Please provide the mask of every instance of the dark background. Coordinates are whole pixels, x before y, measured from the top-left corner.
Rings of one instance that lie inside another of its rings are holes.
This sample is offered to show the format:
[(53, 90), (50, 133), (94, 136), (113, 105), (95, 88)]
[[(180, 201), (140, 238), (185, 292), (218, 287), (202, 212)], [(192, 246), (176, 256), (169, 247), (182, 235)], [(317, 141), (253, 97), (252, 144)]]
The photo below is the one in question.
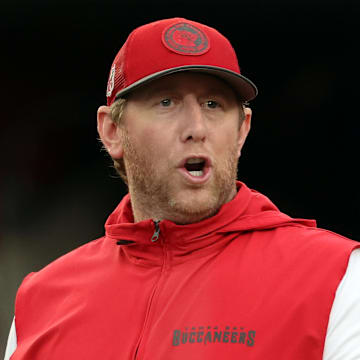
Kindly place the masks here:
[(105, 219), (127, 191), (110, 167), (111, 163), (100, 149), (96, 131), (96, 109), (104, 103), (107, 78), (113, 58), (131, 30), (144, 23), (167, 17), (180, 16), (212, 25), (229, 38), (238, 54), (243, 74), (253, 80), (259, 89), (259, 96), (251, 104), (253, 111), (253, 125), (239, 164), (239, 178), (251, 187), (264, 193), (283, 211), (292, 216), (317, 219), (319, 226), (360, 241), (359, 227), (358, 152), (360, 129), (355, 93), (355, 76), (357, 69), (354, 59), (358, 37), (355, 31), (359, 10), (354, 4), (337, 1), (196, 1), (159, 1), (153, 2), (131, 1), (42, 1), (2, 1), (0, 22), (1, 38), (1, 96), (2, 106), (0, 140), (1, 181), (0, 276), (0, 358), (3, 350), (13, 314), (14, 297), (20, 282), (27, 273), (38, 270), (57, 257), (86, 242), (102, 235)]

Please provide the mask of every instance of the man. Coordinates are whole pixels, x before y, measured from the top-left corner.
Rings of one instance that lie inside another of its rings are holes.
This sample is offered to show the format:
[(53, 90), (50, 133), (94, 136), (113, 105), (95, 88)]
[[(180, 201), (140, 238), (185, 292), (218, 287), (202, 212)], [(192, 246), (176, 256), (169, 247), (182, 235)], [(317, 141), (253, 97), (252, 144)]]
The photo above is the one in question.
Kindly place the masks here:
[(129, 192), (105, 223), (106, 235), (75, 250), (25, 279), (18, 292), (6, 359), (157, 359), (343, 359), (360, 358), (360, 244), (325, 230), (318, 229), (312, 220), (294, 219), (280, 212), (269, 199), (236, 180), (237, 164), (251, 124), (251, 110), (246, 104), (258, 94), (255, 85), (241, 74), (234, 50), (226, 38), (213, 28), (182, 18), (172, 18), (147, 24), (134, 30), (118, 53), (111, 68), (107, 89), (107, 105), (98, 109), (98, 132), (105, 148), (113, 160), (115, 167), (128, 186)]

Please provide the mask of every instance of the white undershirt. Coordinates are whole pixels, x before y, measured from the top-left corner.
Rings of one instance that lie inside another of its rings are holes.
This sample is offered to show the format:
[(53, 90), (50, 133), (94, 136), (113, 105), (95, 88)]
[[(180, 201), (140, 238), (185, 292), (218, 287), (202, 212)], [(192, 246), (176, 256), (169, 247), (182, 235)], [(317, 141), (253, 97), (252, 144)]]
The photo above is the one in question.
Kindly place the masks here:
[(17, 338), (15, 324), (15, 318), (14, 318), (12, 323), (8, 339), (5, 354), (4, 360), (9, 360), (11, 356), (15, 351), (17, 346)]
[[(338, 287), (330, 315), (326, 338), (324, 348), (323, 360), (349, 360), (360, 359), (360, 249), (355, 249), (351, 254), (346, 272)], [(4, 360), (9, 360), (11, 356), (16, 349), (17, 345), (17, 338), (14, 318), (9, 335)]]
[(330, 315), (324, 349), (323, 360), (353, 360), (360, 359), (360, 249), (355, 249), (351, 254), (347, 270), (343, 278), (338, 287)]

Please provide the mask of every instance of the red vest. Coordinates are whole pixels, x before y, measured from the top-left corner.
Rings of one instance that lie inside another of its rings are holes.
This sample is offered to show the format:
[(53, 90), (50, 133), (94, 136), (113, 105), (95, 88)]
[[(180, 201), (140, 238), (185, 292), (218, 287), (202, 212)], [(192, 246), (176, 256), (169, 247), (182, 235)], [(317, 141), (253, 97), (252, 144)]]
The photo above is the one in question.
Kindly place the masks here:
[(282, 213), (264, 196), (238, 183), (239, 190), (235, 199), (222, 207), (217, 215), (196, 224), (180, 225), (164, 220), (157, 224), (149, 220), (133, 224), (129, 195), (125, 197), (106, 223), (106, 236), (85, 245), (60, 258), (40, 271), (29, 275), (19, 289), (16, 301), (16, 323), (18, 346), (11, 360), (97, 360), (102, 359), (141, 360), (228, 359), (321, 360), (329, 317), (336, 290), (346, 270), (351, 251), (360, 244), (325, 230), (316, 228), (314, 221), (293, 219)]

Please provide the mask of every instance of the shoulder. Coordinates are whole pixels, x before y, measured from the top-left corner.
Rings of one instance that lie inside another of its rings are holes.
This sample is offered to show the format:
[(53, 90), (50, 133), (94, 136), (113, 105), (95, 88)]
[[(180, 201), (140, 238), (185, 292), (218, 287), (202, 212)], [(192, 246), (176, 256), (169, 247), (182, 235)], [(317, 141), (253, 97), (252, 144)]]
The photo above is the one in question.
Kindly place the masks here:
[(105, 236), (91, 241), (61, 256), (50, 263), (37, 272), (32, 272), (25, 277), (19, 289), (23, 292), (29, 288), (50, 280), (56, 282), (67, 277), (75, 277), (83, 272), (86, 267), (91, 267), (95, 263), (101, 260), (102, 257), (106, 256), (106, 249), (108, 245)]
[(111, 251), (113, 242), (103, 237), (85, 244), (58, 258), (40, 270), (29, 274), (23, 281), (18, 290), (15, 301), (15, 313), (17, 334), (19, 335), (19, 340), (29, 330), (34, 322), (46, 321), (50, 314), (56, 314), (60, 306), (64, 307), (71, 311), (70, 307), (75, 305), (80, 306), (85, 303), (92, 289), (91, 285), (101, 283), (105, 277), (98, 270), (105, 267), (98, 264), (108, 263), (109, 254), (115, 251)]
[(311, 226), (293, 221), (293, 222), (282, 224), (274, 228), (256, 232), (252, 238), (251, 242), (256, 250), (256, 255), (259, 251), (266, 255), (267, 261), (271, 261), (274, 265), (284, 263), (290, 264), (297, 267), (308, 268), (310, 272), (315, 267), (322, 270), (325, 276), (327, 271), (334, 272), (336, 268), (341, 279), (346, 269), (351, 252), (355, 249), (360, 247), (360, 243), (328, 230)]
[(354, 240), (348, 238), (342, 235), (329, 230), (312, 226), (309, 226), (298, 223), (291, 223), (279, 228), (279, 233), (282, 234), (282, 238), (290, 242), (294, 242), (297, 245), (305, 248), (314, 246), (320, 249), (331, 251), (340, 249), (344, 249), (346, 251), (350, 251), (358, 247), (360, 247), (360, 243)]
[(108, 238), (102, 237), (79, 247), (55, 260), (37, 272), (30, 273), (23, 281), (18, 290), (15, 301), (15, 311), (17, 319), (17, 323), (27, 316), (26, 313), (30, 311), (36, 314), (46, 307), (48, 311), (56, 311), (56, 307), (63, 302), (67, 302), (69, 298), (84, 298), (87, 291), (91, 291), (91, 288), (102, 283), (106, 277), (106, 272), (111, 263), (116, 263), (117, 252), (113, 250), (116, 246), (116, 242), (110, 241)]

